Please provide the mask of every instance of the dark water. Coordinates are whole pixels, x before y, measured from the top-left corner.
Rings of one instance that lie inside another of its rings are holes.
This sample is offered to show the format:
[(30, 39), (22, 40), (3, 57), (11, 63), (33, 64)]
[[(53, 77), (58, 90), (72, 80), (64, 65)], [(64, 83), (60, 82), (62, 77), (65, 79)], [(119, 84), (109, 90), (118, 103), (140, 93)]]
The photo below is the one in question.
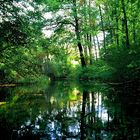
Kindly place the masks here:
[(64, 82), (54, 82), (47, 85), (34, 85), (25, 87), (9, 88), (4, 88), (0, 89), (0, 140), (66, 140), (140, 140), (140, 89), (138, 85), (118, 85), (114, 86), (103, 83), (86, 83), (82, 84), (66, 81)]

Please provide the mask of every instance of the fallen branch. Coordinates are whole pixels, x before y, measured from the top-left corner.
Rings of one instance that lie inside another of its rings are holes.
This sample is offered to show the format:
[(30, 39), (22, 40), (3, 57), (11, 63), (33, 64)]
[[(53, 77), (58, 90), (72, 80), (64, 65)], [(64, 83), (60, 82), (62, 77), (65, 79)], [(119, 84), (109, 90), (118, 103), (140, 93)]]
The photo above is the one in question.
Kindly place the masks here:
[(17, 85), (15, 84), (0, 84), (0, 87), (15, 87)]

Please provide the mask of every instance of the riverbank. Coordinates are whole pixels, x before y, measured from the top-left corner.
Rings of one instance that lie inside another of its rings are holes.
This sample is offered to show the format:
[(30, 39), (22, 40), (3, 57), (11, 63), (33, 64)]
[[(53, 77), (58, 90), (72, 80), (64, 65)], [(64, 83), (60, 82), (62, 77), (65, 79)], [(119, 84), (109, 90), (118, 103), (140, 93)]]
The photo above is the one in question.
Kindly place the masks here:
[(23, 86), (30, 85), (40, 83), (48, 83), (49, 82), (49, 78), (46, 76), (38, 76), (40, 77), (26, 78), (15, 81), (11, 82), (13, 81), (9, 82), (8, 81), (6, 82), (1, 82), (0, 84), (0, 88), (3, 87), (8, 87)]

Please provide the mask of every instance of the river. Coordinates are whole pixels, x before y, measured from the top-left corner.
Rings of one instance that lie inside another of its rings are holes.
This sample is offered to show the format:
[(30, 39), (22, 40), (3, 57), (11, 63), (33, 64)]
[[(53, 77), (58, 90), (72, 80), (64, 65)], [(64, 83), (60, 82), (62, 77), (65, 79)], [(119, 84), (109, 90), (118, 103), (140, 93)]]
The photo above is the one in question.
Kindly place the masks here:
[(140, 87), (137, 85), (133, 85), (129, 84), (125, 85), (116, 85), (112, 86), (105, 83), (93, 82), (84, 82), (82, 83), (70, 81), (56, 81), (48, 84), (40, 85), (35, 85), (21, 86), (9, 88), (0, 88), (0, 140), (65, 140), (140, 140)]

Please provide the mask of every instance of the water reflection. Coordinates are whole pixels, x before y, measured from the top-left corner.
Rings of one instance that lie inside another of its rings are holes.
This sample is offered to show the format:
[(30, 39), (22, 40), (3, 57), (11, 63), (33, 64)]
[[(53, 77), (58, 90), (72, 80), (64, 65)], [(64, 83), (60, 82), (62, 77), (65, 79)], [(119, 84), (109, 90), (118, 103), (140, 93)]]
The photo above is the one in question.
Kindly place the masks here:
[(138, 140), (140, 137), (140, 109), (140, 98), (139, 94), (140, 88), (129, 85), (125, 86), (116, 86), (114, 87), (106, 84), (86, 83), (82, 84), (78, 84), (73, 82), (66, 81), (64, 82), (54, 82), (42, 87), (33, 86), (23, 87), (13, 88), (15, 89), (4, 89), (8, 94), (10, 90), (10, 95), (6, 98), (4, 98), (0, 101), (6, 103), (0, 105), (0, 133), (1, 131), (0, 139), (5, 140), (17, 140), (15, 139), (22, 140), (32, 139), (35, 140), (70, 140), (114, 140)]

